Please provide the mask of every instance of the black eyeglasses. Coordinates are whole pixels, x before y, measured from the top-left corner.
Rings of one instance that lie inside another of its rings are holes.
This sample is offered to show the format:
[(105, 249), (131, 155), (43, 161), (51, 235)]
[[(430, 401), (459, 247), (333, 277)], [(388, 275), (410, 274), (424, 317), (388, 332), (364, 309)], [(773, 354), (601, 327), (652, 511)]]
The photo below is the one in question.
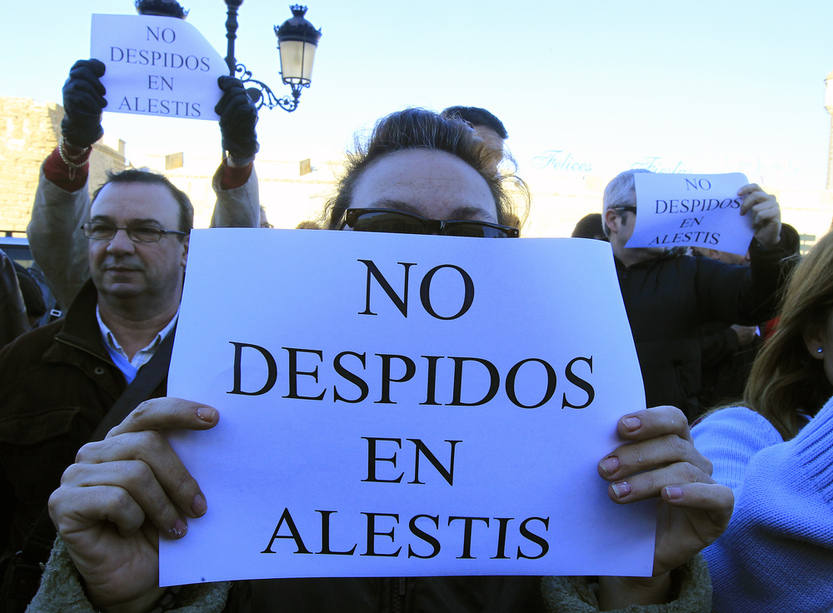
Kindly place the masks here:
[(637, 210), (635, 206), (625, 205), (615, 206), (610, 207), (611, 210), (623, 212), (630, 212), (636, 214)]
[(98, 221), (93, 221), (82, 224), (82, 228), (86, 237), (92, 240), (104, 240), (109, 241), (113, 239), (119, 230), (125, 230), (129, 239), (136, 243), (152, 243), (159, 242), (163, 236), (170, 234), (183, 236), (187, 233), (176, 230), (167, 230), (155, 224), (146, 222), (135, 223), (131, 223), (126, 226), (117, 226), (111, 223)]
[(398, 233), (407, 234), (434, 234), (450, 236), (460, 236), (490, 238), (515, 238), (520, 235), (517, 228), (484, 221), (468, 220), (442, 220), (428, 219), (414, 214), (392, 209), (368, 208), (350, 208), (345, 211), (344, 219), (338, 229), (348, 226), (357, 231)]

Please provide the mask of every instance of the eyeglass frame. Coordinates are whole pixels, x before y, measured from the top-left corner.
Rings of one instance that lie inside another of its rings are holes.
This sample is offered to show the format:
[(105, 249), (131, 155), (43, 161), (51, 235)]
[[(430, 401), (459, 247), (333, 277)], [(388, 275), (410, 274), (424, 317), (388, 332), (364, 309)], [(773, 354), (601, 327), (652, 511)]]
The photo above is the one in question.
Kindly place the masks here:
[(637, 207), (632, 205), (617, 205), (609, 207), (609, 210), (617, 211), (618, 212), (625, 211), (630, 212), (636, 215), (637, 211)]
[(134, 243), (147, 244), (154, 244), (160, 242), (165, 235), (176, 235), (183, 237), (187, 235), (187, 232), (176, 230), (169, 230), (162, 227), (153, 228), (154, 232), (158, 232), (158, 237), (154, 240), (141, 240), (132, 235), (132, 231), (137, 229), (135, 225), (120, 226), (113, 224), (101, 222), (95, 222), (98, 224), (110, 226), (113, 230), (112, 234), (108, 237), (94, 237), (90, 235), (90, 227), (94, 222), (88, 221), (81, 226), (85, 236), (88, 240), (105, 241), (112, 241), (118, 233), (119, 230), (124, 230), (129, 240)]
[(475, 224), (496, 229), (505, 232), (507, 236), (490, 238), (519, 238), (519, 228), (480, 220), (441, 220), (428, 218), (412, 213), (396, 209), (382, 208), (353, 207), (345, 209), (341, 222), (338, 227), (339, 230), (343, 230), (345, 226), (353, 227), (350, 223), (347, 216), (373, 212), (392, 213), (415, 219), (421, 222), (424, 228), (433, 229), (436, 231), (419, 233), (425, 235), (456, 236), (461, 235), (448, 234), (442, 233), (448, 224), (460, 224), (464, 223)]

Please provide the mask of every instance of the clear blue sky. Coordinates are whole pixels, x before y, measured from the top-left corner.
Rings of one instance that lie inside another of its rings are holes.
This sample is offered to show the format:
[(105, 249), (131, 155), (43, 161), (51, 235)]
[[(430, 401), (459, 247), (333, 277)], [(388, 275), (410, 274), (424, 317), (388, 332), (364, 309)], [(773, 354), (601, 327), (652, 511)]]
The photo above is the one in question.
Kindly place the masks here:
[[(276, 157), (300, 158), (309, 153), (344, 151), (356, 130), (368, 126), (379, 116), (408, 105), (437, 109), (456, 103), (487, 107), (502, 119), (510, 132), (510, 146), (524, 169), (537, 154), (553, 148), (571, 152), (578, 158), (623, 167), (640, 158), (652, 156), (684, 161), (691, 171), (742, 171), (797, 181), (819, 190), (824, 185), (829, 117), (823, 109), (823, 79), (833, 68), (833, 2), (809, 0), (798, 2), (735, 0), (724, 2), (612, 1), (534, 2), (524, 5), (492, 1), (431, 3), (311, 0), (307, 18), (323, 30), (311, 88), (304, 92), (299, 110), (290, 115), (279, 110), (263, 113), (259, 129), (264, 152)], [(89, 55), (90, 13), (134, 13), (131, 0), (97, 0), (75, 3), (47, 0), (16, 4), (0, 42), (3, 75), (0, 94), (60, 102), (60, 87), (73, 60)], [(246, 0), (241, 8), (237, 56), (262, 80), (277, 85), (277, 58), (272, 27), (290, 16), (287, 3)], [(176, 138), (218, 146), (218, 129), (205, 122), (108, 115), (104, 129), (120, 132), (132, 147), (158, 146), (168, 152), (182, 149)], [(225, 56), (224, 3), (184, 0), (191, 21)]]

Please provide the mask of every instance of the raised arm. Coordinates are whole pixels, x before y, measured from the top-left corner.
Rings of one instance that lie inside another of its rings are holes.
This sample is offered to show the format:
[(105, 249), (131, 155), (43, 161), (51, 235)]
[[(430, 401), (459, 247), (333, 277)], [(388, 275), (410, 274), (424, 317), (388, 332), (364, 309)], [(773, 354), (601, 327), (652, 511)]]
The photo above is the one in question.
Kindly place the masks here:
[(87, 258), (87, 244), (80, 227), (89, 215), (90, 200), (88, 190), (89, 159), (92, 145), (102, 137), (101, 116), (106, 103), (104, 96), (106, 92), (100, 80), (106, 70), (104, 64), (97, 60), (78, 60), (70, 69), (69, 76), (62, 89), (63, 103), (65, 114), (61, 124), (61, 138), (57, 147), (42, 165), (31, 218), (27, 232), (34, 259), (43, 271), (49, 285), (62, 307), (66, 308), (89, 276)]
[(739, 214), (751, 218), (755, 234), (749, 249), (750, 266), (746, 267), (729, 265), (709, 258), (697, 258), (696, 291), (698, 311), (701, 315), (701, 322), (720, 321), (752, 325), (766, 321), (774, 315), (781, 286), (793, 261), (786, 240), (781, 236), (780, 207), (775, 197), (753, 183), (739, 189), (738, 195), (743, 198)]
[(227, 76), (223, 76), (218, 79), (218, 86), (224, 92), (215, 110), (220, 116), (220, 125), (223, 148), (227, 155), (211, 182), (217, 198), (211, 221), (211, 227), (260, 227), (260, 205), (257, 178), (252, 164), (259, 147), (256, 136), (257, 110), (245, 90), (241, 81)]

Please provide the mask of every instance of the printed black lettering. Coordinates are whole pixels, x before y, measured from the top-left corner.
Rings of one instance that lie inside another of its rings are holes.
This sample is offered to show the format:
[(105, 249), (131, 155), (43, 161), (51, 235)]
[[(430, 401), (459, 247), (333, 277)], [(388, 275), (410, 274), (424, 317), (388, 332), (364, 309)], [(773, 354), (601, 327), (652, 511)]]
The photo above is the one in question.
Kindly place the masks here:
[[(366, 552), (361, 556), (394, 557), (398, 556), (402, 547), (397, 548), (395, 552), (383, 553), (377, 553), (375, 547), (375, 536), (386, 536), (390, 538), (391, 542), (395, 542), (395, 527), (399, 521), (399, 514), (377, 513), (361, 513), (367, 517), (366, 548)], [(394, 525), (389, 532), (376, 532), (376, 517), (386, 517), (394, 519)]]
[[(534, 358), (528, 358), (517, 363), (510, 369), (506, 377), (505, 386), (506, 393), (512, 403), (521, 408), (531, 409), (539, 407), (543, 405), (549, 401), (555, 393), (557, 381), (555, 372), (551, 365), (542, 359)], [(529, 405), (524, 405), (518, 400), (515, 387), (516, 377), (521, 367), (525, 364), (531, 362), (538, 362), (544, 366), (547, 376), (547, 388), (541, 400), (537, 403)]]
[(409, 523), (409, 527), (412, 534), (421, 540), (432, 546), (432, 552), (427, 555), (422, 555), (415, 552), (409, 544), (408, 549), (408, 558), (430, 559), (438, 555), (441, 550), (441, 545), (438, 539), (423, 530), (417, 526), (417, 519), (426, 518), (433, 521), (435, 528), (439, 529), (439, 516), (435, 516), (423, 514), (413, 516)]
[[(449, 264), (435, 266), (426, 274), (421, 283), (420, 288), (420, 298), (424, 309), (434, 318), (444, 320), (451, 320), (459, 318), (468, 311), (472, 304), (474, 299), (474, 286), (473, 281), (466, 271), (458, 266)], [(430, 286), (434, 276), (437, 272), (444, 268), (450, 268), (457, 271), (460, 275), (463, 281), (464, 287), (464, 295), (463, 302), (459, 310), (456, 314), (448, 316), (444, 316), (437, 314), (432, 305), (430, 299)]]
[(428, 356), (424, 355), (420, 357), (428, 359), (428, 370), (426, 380), (426, 400), (419, 404), (424, 405), (439, 405), (436, 401), (436, 377), (437, 361), (443, 356)]
[(376, 463), (380, 461), (390, 462), (395, 469), (397, 461), (397, 454), (395, 451), (393, 456), (387, 457), (377, 457), (377, 441), (391, 442), (396, 443), (397, 448), (401, 450), (401, 439), (395, 438), (371, 437), (361, 437), (367, 441), (368, 448), (367, 455), (368, 461), (367, 478), (362, 480), (362, 482), (400, 483), (404, 474), (402, 471), (396, 478), (390, 479), (383, 479), (376, 476)]
[(312, 377), (315, 382), (318, 383), (318, 368), (317, 364), (311, 371), (298, 371), (297, 356), (298, 352), (317, 355), (319, 363), (323, 361), (323, 351), (289, 347), (281, 347), (288, 352), (288, 393), (283, 398), (301, 399), (310, 400), (322, 400), (326, 393), (326, 389), (321, 391), (317, 396), (308, 396), (298, 394), (298, 376), (301, 375)]
[[(497, 369), (492, 363), (485, 359), (470, 357), (453, 357), (454, 365), (454, 370), (452, 400), (449, 406), (478, 406), (486, 403), (492, 400), (498, 391), (500, 382), (500, 376)], [(463, 366), (466, 361), (478, 363), (484, 366), (489, 373), (490, 381), (490, 386), (487, 392), (479, 400), (464, 402), (461, 397), (462, 396)]]
[(474, 521), (479, 521), (484, 523), (487, 528), (489, 525), (489, 518), (483, 517), (449, 516), (448, 524), (450, 527), (453, 521), (463, 520), (464, 524), (464, 534), (462, 551), (460, 556), (457, 556), (457, 559), (474, 559), (471, 553), (472, 535)]
[(414, 478), (409, 484), (425, 484), (419, 478), (419, 465), (420, 455), (424, 455), (434, 467), (441, 476), (447, 481), (449, 485), (453, 485), (453, 480), (456, 444), (462, 442), (461, 440), (445, 440), (445, 442), (450, 444), (449, 463), (448, 469), (443, 465), (429, 449), (421, 439), (406, 439), (415, 444)]
[(495, 518), (499, 523), (499, 528), (497, 548), (496, 554), (489, 559), (510, 559), (505, 554), (506, 540), (508, 523), (515, 518)]
[(548, 528), (549, 517), (545, 518), (535, 517), (531, 517), (526, 519), (521, 523), (520, 530), (521, 535), (531, 542), (538, 544), (541, 550), (537, 555), (527, 555), (518, 546), (516, 559), (538, 559), (546, 555), (549, 549), (548, 543), (543, 537), (532, 532), (527, 526), (530, 521), (538, 521), (542, 523), (546, 532)]
[(377, 315), (377, 313), (371, 311), (370, 301), (371, 287), (371, 277), (374, 278), (404, 317), (407, 317), (408, 295), (408, 280), (410, 267), (415, 265), (415, 263), (396, 262), (404, 268), (403, 292), (401, 297), (395, 292), (390, 284), (372, 260), (367, 260), (357, 259), (367, 267), (366, 288), (366, 306), (364, 311), (357, 313), (365, 315)]
[(592, 375), (593, 367), (592, 356), (588, 357), (579, 356), (572, 359), (567, 365), (565, 372), (565, 376), (568, 381), (583, 391), (587, 394), (587, 398), (585, 402), (581, 404), (574, 404), (567, 399), (566, 392), (562, 396), (562, 409), (566, 407), (577, 409), (583, 409), (589, 406), (593, 401), (595, 397), (595, 391), (592, 385), (586, 380), (576, 375), (573, 369), (576, 362), (584, 362), (589, 366), (589, 371)]
[(353, 555), (357, 546), (355, 543), (349, 551), (335, 551), (330, 548), (330, 515), (336, 513), (336, 511), (328, 510), (315, 510), (322, 515), (322, 542), (321, 551), (317, 552), (320, 554), (335, 555)]
[[(397, 404), (391, 400), (390, 395), (391, 382), (405, 382), (413, 378), (416, 371), (415, 362), (406, 356), (391, 354), (375, 354), (382, 359), (382, 363), (381, 398), (374, 403)], [(391, 362), (394, 358), (400, 361), (405, 365), (405, 372), (402, 377), (395, 379), (391, 377)]]
[[(254, 344), (229, 341), (235, 348), (233, 368), (233, 389), (227, 393), (231, 394), (250, 395), (252, 396), (264, 394), (270, 390), (274, 385), (277, 379), (277, 366), (273, 356), (263, 347)], [(266, 362), (267, 368), (267, 376), (266, 381), (261, 388), (255, 391), (244, 391), (241, 386), (242, 360), (242, 350), (247, 347), (253, 349), (259, 352)]]
[[(296, 554), (312, 554), (306, 547), (297, 528), (288, 508), (285, 508), (280, 518), (267, 547), (259, 553), (276, 553), (271, 549), (276, 539), (289, 539), (294, 540), (297, 547)], [(290, 533), (289, 535), (280, 535), (279, 532), (284, 521)]]
[(345, 367), (342, 363), (342, 359), (346, 356), (352, 356), (358, 359), (363, 369), (366, 367), (366, 354), (349, 351), (343, 351), (336, 356), (333, 362), (333, 367), (337, 374), (356, 386), (359, 390), (359, 396), (352, 399), (347, 398), (341, 395), (335, 385), (333, 387), (333, 402), (342, 401), (340, 402), (355, 403), (363, 402), (367, 398), (369, 391), (368, 384), (360, 377)]

